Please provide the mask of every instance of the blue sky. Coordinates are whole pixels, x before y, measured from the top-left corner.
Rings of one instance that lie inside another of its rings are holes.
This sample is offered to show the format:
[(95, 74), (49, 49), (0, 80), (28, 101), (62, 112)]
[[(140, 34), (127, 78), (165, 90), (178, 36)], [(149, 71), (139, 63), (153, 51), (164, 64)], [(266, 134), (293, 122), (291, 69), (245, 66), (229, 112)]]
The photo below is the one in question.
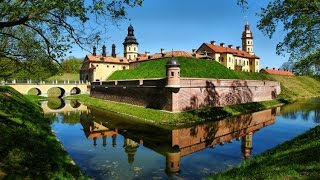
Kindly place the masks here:
[[(193, 48), (197, 49), (202, 43), (214, 40), (218, 43), (223, 42), (227, 45), (232, 43), (233, 47), (241, 45), (241, 35), (243, 31), (246, 20), (247, 19), (254, 37), (254, 51), (261, 59), (260, 68), (269, 67), (279, 68), (288, 59), (288, 55), (284, 56), (276, 55), (276, 44), (283, 39), (284, 31), (277, 31), (271, 40), (256, 28), (259, 18), (255, 15), (260, 11), (260, 7), (265, 7), (269, 0), (249, 0), (249, 9), (245, 11), (236, 4), (237, 0), (226, 0), (222, 1), (212, 0), (200, 0), (196, 1), (186, 0), (144, 0), (142, 7), (129, 8), (127, 12), (135, 31), (135, 35), (139, 43), (139, 53), (143, 53), (147, 51), (154, 53), (160, 52), (160, 48), (164, 48), (166, 51), (177, 50), (182, 50), (191, 52)], [(108, 53), (110, 53), (112, 43), (116, 43), (118, 56), (123, 56), (123, 46), (122, 44), (127, 33), (127, 28), (130, 24), (129, 20), (123, 20), (118, 23), (118, 26), (112, 25), (108, 26), (107, 32), (99, 43), (98, 54), (102, 45), (106, 44)], [(80, 50), (79, 48), (74, 48), (71, 55), (77, 57), (84, 57), (88, 52)]]

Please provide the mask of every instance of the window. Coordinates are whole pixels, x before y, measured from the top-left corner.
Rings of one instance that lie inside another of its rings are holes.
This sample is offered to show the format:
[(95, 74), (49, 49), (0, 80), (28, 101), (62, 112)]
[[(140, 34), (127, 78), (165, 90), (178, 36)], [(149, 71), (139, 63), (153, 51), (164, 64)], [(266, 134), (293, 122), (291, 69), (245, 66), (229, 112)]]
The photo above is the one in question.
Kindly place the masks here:
[(109, 68), (109, 65), (107, 65), (107, 68)]
[(134, 47), (134, 51), (136, 51), (136, 47)]
[(115, 68), (115, 66), (112, 67)]
[(131, 47), (129, 45), (128, 50), (129, 51), (131, 51)]
[(96, 65), (97, 68), (99, 65)]
[(123, 70), (127, 69), (125, 68), (127, 67), (123, 66)]
[(231, 62), (231, 57), (229, 57), (229, 62)]
[(248, 41), (248, 44), (250, 44), (250, 41)]
[(258, 60), (256, 63), (257, 67), (258, 65)]
[(252, 65), (252, 62), (250, 62), (250, 65)]
[(131, 59), (131, 55), (129, 55), (129, 59)]
[(249, 61), (247, 61), (247, 65), (249, 65)]
[(173, 77), (174, 76), (174, 72), (171, 72), (171, 76)]
[(225, 61), (224, 60), (223, 56), (222, 58), (221, 56), (221, 62)]

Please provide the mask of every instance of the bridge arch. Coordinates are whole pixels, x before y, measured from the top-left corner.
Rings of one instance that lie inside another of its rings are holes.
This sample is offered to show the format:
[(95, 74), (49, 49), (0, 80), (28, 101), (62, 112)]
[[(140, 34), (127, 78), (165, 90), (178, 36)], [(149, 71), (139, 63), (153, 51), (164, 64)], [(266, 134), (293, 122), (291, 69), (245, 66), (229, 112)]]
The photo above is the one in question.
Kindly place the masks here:
[(52, 110), (58, 110), (63, 109), (66, 105), (65, 101), (63, 99), (57, 98), (50, 98), (47, 103), (48, 108)]
[(48, 87), (47, 92), (48, 96), (57, 97), (61, 98), (62, 97), (65, 95), (66, 91), (65, 89), (59, 86), (54, 86), (49, 88)]
[(70, 95), (80, 94), (81, 93), (81, 89), (78, 87), (73, 87), (70, 91)]
[(39, 88), (35, 87), (32, 87), (28, 89), (26, 93), (26, 94), (31, 95), (36, 95), (40, 96), (42, 93), (42, 92)]

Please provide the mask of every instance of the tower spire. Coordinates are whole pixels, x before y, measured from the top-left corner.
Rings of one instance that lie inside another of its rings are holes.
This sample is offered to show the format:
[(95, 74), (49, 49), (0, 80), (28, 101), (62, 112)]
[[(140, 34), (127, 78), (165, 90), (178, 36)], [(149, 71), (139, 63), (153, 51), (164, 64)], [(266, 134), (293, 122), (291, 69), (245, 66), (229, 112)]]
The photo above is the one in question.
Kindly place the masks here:
[(242, 50), (247, 52), (252, 55), (254, 55), (253, 48), (253, 36), (251, 30), (250, 32), (250, 27), (248, 21), (247, 21), (244, 27), (244, 30), (242, 34)]
[(134, 35), (134, 29), (132, 25), (130, 24), (128, 28), (128, 33), (123, 43), (124, 47), (124, 57), (128, 59), (129, 60), (133, 60), (137, 58), (138, 56), (138, 44), (139, 44), (136, 39)]

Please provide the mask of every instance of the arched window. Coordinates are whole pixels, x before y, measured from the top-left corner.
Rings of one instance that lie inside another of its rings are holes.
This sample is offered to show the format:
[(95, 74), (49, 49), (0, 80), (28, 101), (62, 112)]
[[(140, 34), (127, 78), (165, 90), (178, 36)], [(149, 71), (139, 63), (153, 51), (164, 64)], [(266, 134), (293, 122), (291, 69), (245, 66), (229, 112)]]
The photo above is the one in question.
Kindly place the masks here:
[(131, 51), (131, 47), (129, 45), (128, 50), (129, 51)]

